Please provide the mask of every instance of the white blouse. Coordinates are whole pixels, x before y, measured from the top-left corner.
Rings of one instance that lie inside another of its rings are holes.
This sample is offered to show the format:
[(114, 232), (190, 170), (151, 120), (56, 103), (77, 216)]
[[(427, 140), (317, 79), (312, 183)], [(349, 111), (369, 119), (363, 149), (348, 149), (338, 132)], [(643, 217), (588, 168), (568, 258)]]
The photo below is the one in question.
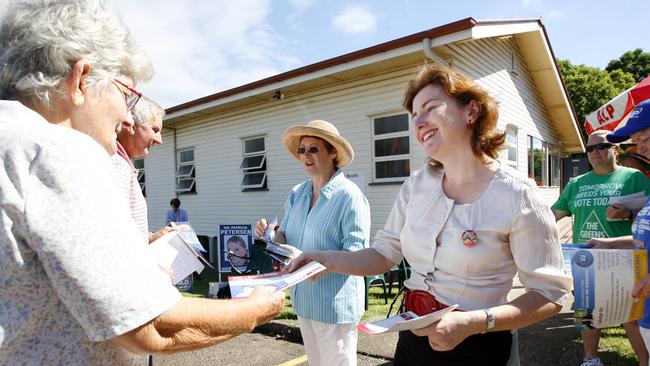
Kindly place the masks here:
[[(443, 169), (427, 165), (411, 175), (402, 186), (384, 229), (378, 231), (372, 247), (389, 260), (398, 263), (405, 257), (411, 267), (411, 277), (404, 283), (410, 290), (429, 290), (441, 303), (458, 304), (460, 309), (468, 311), (501, 305), (509, 302), (508, 296), (516, 273), (527, 291), (535, 291), (556, 304), (564, 305), (571, 286), (571, 278), (564, 273), (563, 263), (557, 227), (551, 210), (542, 200), (534, 183), (514, 169), (501, 165), (481, 197), (471, 204), (457, 204), (446, 196), (442, 187)], [(468, 229), (477, 233), (478, 240), (474, 246), (467, 247), (463, 244), (462, 235)], [(429, 273), (431, 288), (424, 282)]]

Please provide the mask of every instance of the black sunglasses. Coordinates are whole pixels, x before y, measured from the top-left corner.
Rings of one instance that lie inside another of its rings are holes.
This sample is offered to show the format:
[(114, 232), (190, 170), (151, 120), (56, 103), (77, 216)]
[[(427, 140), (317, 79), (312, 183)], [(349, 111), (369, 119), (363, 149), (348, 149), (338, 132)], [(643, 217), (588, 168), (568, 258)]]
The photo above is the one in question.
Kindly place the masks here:
[(320, 149), (319, 147), (315, 145), (312, 145), (307, 148), (306, 148), (303, 146), (298, 147), (297, 150), (296, 150), (299, 155), (302, 155), (306, 153), (315, 154), (319, 153)]
[(614, 145), (610, 143), (600, 143), (598, 144), (590, 145), (586, 147), (587, 154), (588, 153), (590, 153), (594, 151), (595, 150), (601, 151), (607, 149), (608, 149)]

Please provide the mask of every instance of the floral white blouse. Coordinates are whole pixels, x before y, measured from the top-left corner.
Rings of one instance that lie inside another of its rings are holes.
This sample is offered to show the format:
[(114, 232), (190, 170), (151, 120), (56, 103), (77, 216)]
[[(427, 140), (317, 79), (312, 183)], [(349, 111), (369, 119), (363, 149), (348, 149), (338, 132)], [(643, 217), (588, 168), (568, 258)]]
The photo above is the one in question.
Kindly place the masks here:
[(146, 363), (146, 356), (132, 353), (112, 343), (110, 339), (125, 333), (149, 321), (174, 305), (181, 297), (171, 284), (169, 278), (151, 258), (124, 201), (119, 199), (110, 158), (104, 149), (87, 135), (69, 128), (52, 125), (36, 113), (17, 102), (0, 101), (0, 239), (0, 365), (138, 365)]

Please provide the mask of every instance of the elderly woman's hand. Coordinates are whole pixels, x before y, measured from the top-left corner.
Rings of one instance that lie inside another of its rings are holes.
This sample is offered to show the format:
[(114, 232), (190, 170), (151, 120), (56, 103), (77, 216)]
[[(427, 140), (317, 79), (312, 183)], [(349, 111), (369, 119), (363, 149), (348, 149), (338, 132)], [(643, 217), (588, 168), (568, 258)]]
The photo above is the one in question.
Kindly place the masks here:
[(183, 224), (184, 225), (170, 226), (166, 226), (154, 233), (149, 236), (149, 243), (151, 243), (165, 235), (171, 232), (176, 231), (188, 231), (192, 229), (189, 225)]
[(260, 305), (255, 306), (258, 312), (256, 325), (259, 325), (268, 321), (276, 317), (284, 308), (285, 296), (284, 291), (279, 291), (272, 286), (266, 287), (262, 286), (255, 289), (249, 298), (250, 301), (256, 302)]
[(439, 321), (425, 328), (417, 329), (411, 331), (418, 336), (427, 336), (430, 344), (431, 348), (437, 351), (448, 351), (453, 349), (464, 340), (471, 335), (479, 333), (485, 329), (486, 323), (485, 317), (483, 311), (474, 311), (468, 312), (454, 311), (446, 315)]

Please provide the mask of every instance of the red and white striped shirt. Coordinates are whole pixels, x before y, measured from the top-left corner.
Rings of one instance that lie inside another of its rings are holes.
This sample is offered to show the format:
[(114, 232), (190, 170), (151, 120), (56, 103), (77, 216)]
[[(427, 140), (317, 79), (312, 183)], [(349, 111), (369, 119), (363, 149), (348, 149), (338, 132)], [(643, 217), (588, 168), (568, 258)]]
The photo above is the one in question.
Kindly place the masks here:
[(117, 141), (117, 153), (112, 157), (117, 174), (116, 179), (121, 193), (126, 203), (130, 209), (131, 215), (147, 244), (149, 240), (149, 233), (146, 201), (142, 193), (138, 180), (138, 171), (133, 165), (125, 150), (121, 144)]

